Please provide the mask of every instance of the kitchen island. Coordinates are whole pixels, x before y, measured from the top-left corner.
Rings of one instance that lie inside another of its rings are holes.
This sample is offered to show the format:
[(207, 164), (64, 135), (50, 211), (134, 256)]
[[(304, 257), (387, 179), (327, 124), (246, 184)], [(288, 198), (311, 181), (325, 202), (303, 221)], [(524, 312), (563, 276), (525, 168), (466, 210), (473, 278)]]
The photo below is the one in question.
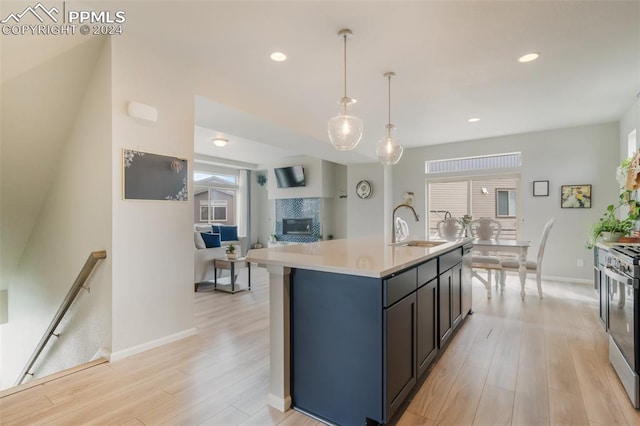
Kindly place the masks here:
[(390, 245), (381, 237), (365, 237), (252, 250), (247, 254), (247, 260), (268, 266), (270, 284), (270, 385), (268, 404), (284, 412), (293, 405), (299, 410), (334, 424), (382, 424), (388, 422), (438, 353), (443, 348), (470, 309), (470, 256), (464, 255), (469, 239), (412, 246), (405, 243)]

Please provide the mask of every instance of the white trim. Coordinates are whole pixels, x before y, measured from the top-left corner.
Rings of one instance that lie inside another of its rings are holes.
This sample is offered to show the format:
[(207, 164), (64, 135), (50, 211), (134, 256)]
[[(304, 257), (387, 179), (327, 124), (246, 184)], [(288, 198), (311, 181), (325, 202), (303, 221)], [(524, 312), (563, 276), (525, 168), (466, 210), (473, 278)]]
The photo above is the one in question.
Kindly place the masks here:
[[(594, 282), (593, 279), (584, 278), (562, 277), (554, 276), (542, 275), (542, 280), (552, 281), (557, 282), (565, 282), (583, 284), (588, 284), (593, 285)], [(531, 273), (528, 273), (528, 278), (534, 277), (533, 278), (535, 282), (535, 274)], [(503, 271), (509, 273), (516, 275), (518, 274), (517, 272), (507, 271)]]
[(111, 351), (106, 348), (103, 347), (92, 357), (90, 361), (94, 361), (100, 359), (104, 359), (108, 360), (112, 357)]
[(143, 352), (155, 348), (196, 334), (197, 332), (196, 328), (191, 328), (168, 336), (122, 350), (110, 353), (109, 361), (112, 362), (120, 360)]
[(584, 284), (588, 284), (593, 285), (594, 282), (593, 279), (581, 278), (564, 277), (550, 276), (542, 275), (542, 279), (544, 280), (560, 282), (566, 282)]
[(282, 398), (272, 393), (268, 393), (268, 399), (267, 404), (272, 407), (282, 412), (287, 412), (291, 407), (291, 397), (289, 396)]

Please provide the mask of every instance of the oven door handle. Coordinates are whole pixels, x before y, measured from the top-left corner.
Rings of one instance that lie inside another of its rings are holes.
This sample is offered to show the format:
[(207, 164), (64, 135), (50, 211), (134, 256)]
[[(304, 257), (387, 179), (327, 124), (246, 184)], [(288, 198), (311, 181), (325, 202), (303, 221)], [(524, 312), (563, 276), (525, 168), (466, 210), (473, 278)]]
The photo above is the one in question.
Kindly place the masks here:
[(615, 280), (625, 285), (634, 287), (634, 282), (633, 278), (619, 274), (612, 269), (611, 266), (607, 265), (604, 272), (606, 276)]

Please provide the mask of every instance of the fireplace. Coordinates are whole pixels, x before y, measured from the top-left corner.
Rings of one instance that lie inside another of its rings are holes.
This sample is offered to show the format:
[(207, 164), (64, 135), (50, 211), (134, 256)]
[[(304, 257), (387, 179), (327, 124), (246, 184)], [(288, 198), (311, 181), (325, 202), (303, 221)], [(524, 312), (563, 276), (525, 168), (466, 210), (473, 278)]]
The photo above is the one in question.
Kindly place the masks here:
[(293, 218), (291, 219), (283, 219), (283, 235), (312, 235), (312, 218)]

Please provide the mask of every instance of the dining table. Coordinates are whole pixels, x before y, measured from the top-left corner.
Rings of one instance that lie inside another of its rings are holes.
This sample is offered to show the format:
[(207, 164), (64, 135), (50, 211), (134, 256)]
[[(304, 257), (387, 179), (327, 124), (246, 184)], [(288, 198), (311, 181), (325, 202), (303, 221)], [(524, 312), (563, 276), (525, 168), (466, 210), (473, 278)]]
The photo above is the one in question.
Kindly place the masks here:
[[(512, 253), (518, 256), (519, 269), (518, 269), (521, 286), (521, 290), (520, 294), (523, 301), (525, 298), (525, 286), (527, 271), (526, 266), (528, 249), (531, 245), (531, 241), (527, 240), (497, 239), (474, 239), (472, 242), (474, 251), (484, 254), (489, 253)], [(500, 283), (503, 291), (504, 289), (504, 275), (503, 274)]]

